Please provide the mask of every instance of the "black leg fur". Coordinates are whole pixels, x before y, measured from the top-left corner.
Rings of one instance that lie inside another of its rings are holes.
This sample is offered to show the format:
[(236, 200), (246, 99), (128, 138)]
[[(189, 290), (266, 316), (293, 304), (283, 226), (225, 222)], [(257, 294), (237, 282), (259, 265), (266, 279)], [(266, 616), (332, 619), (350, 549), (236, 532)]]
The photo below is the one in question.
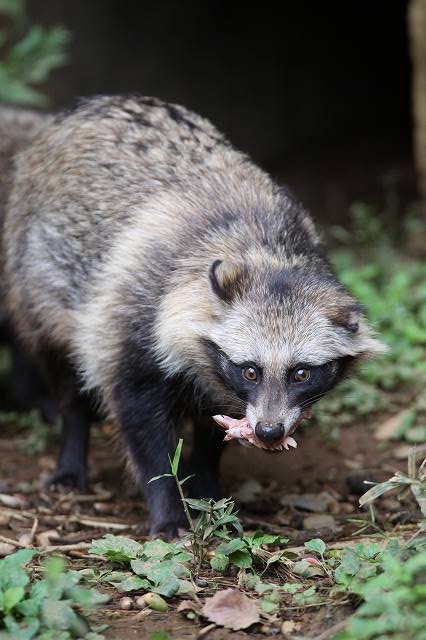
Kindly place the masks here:
[(131, 374), (121, 376), (115, 390), (115, 395), (119, 417), (120, 427), (126, 439), (130, 455), (137, 472), (138, 480), (147, 500), (150, 513), (150, 535), (161, 533), (170, 538), (177, 536), (179, 528), (187, 526), (181, 502), (173, 478), (165, 478), (149, 483), (151, 477), (170, 472), (169, 454), (172, 457), (176, 447), (176, 433), (175, 428), (180, 419), (179, 400), (179, 389), (169, 382), (154, 373), (141, 379)]
[(189, 495), (192, 497), (219, 500), (222, 496), (219, 481), (219, 470), (220, 458), (224, 448), (223, 433), (215, 425), (210, 415), (204, 414), (193, 417), (194, 424), (193, 447), (189, 464), (189, 473), (196, 475), (189, 482)]
[(95, 417), (95, 413), (91, 406), (90, 399), (87, 395), (80, 391), (79, 381), (75, 372), (66, 359), (54, 354), (50, 354), (42, 358), (42, 365), (51, 383), (52, 392), (58, 399), (59, 412), (62, 418), (63, 428), (63, 442), (56, 469), (47, 480), (47, 486), (60, 485), (85, 490), (88, 484), (87, 461), (89, 443), (90, 427)]

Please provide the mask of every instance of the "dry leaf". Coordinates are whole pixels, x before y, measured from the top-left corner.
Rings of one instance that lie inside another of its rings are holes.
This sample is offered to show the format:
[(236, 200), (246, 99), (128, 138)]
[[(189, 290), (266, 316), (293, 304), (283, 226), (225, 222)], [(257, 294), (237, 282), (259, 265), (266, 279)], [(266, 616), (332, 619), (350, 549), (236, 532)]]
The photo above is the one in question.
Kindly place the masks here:
[(390, 440), (396, 435), (402, 424), (411, 412), (408, 408), (387, 419), (383, 422), (375, 429), (374, 436), (375, 439), (383, 441)]
[(181, 601), (177, 609), (178, 612), (193, 611), (197, 611), (198, 607), (195, 601), (191, 600), (184, 600), (182, 601)]
[(250, 599), (238, 589), (228, 589), (217, 592), (213, 597), (206, 599), (201, 613), (210, 621), (230, 629), (235, 630), (245, 629), (255, 623), (259, 622), (259, 608), (256, 602)]

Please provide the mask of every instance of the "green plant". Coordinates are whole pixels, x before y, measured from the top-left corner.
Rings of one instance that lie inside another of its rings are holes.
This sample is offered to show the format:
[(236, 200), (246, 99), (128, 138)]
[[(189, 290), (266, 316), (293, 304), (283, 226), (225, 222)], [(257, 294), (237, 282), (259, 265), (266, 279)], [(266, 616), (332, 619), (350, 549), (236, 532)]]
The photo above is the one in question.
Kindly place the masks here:
[(380, 573), (358, 585), (357, 590), (358, 594), (364, 601), (350, 620), (346, 631), (339, 634), (335, 640), (426, 640), (426, 550), (416, 554), (404, 562), (402, 558), (388, 553), (383, 556), (380, 565)]
[[(228, 537), (228, 526), (233, 527), (241, 536), (244, 532), (234, 511), (234, 501), (227, 497), (218, 501), (203, 499), (193, 499), (185, 497), (182, 488), (185, 482), (194, 476), (188, 476), (181, 481), (178, 474), (183, 442), (180, 438), (172, 460), (169, 456), (171, 472), (153, 477), (149, 482), (157, 481), (166, 477), (171, 477), (175, 480), (187, 519), (189, 527), (189, 532), (188, 536), (194, 557), (197, 561), (198, 571), (204, 561), (207, 545), (214, 536)], [(190, 509), (198, 512), (199, 516), (195, 519), (191, 516)]]
[(64, 64), (67, 59), (66, 47), (69, 41), (69, 33), (62, 27), (43, 28), (37, 25), (28, 27), (25, 12), (25, 2), (21, 0), (0, 0), (0, 14), (4, 14), (9, 20), (9, 28), (0, 31), (0, 45), (3, 51), (3, 55), (0, 61), (0, 102), (39, 106), (47, 105), (47, 99), (42, 92), (35, 89), (33, 85), (38, 85), (44, 82), (52, 70)]
[(364, 364), (354, 377), (343, 382), (324, 402), (319, 404), (316, 413), (316, 420), (329, 436), (338, 436), (338, 428), (377, 411), (397, 411), (400, 406), (405, 408), (409, 399), (411, 412), (395, 437), (404, 438), (411, 442), (425, 442), (426, 435), (426, 265), (423, 261), (410, 257), (400, 242), (409, 241), (405, 229), (396, 229), (398, 239), (393, 237), (377, 212), (365, 205), (357, 205), (353, 208), (350, 229), (334, 228), (333, 235), (339, 244), (331, 253), (335, 269), (340, 279), (353, 294), (365, 305), (369, 319), (382, 339), (389, 347), (388, 353), (376, 360)]
[(240, 538), (232, 539), (220, 544), (216, 549), (213, 557), (210, 562), (211, 567), (216, 571), (221, 572), (225, 571), (229, 565), (233, 565), (240, 569), (251, 569), (263, 571), (270, 567), (273, 563), (278, 562), (286, 557), (286, 551), (280, 551), (275, 553), (265, 550), (263, 546), (284, 544), (288, 542), (288, 539), (277, 535), (266, 535), (261, 533), (257, 533), (252, 536), (248, 536), (244, 535)]
[(416, 461), (419, 454), (426, 452), (426, 445), (419, 449), (415, 448), (411, 449), (408, 458), (408, 470), (407, 474), (398, 471), (386, 482), (376, 484), (363, 495), (359, 500), (360, 506), (369, 504), (385, 493), (392, 490), (398, 489), (405, 492), (409, 490), (415, 498), (421, 513), (422, 518), (419, 530), (416, 535), (426, 531), (426, 456), (420, 465), (416, 468)]
[(90, 551), (95, 554), (103, 556), (108, 560), (130, 570), (104, 572), (97, 576), (93, 570), (84, 570), (82, 575), (88, 580), (95, 582), (107, 582), (123, 593), (142, 590), (156, 593), (168, 597), (193, 593), (194, 589), (191, 579), (191, 574), (188, 564), (193, 557), (184, 550), (181, 543), (168, 543), (160, 539), (154, 540), (141, 544), (129, 538), (107, 534), (102, 539), (93, 541)]
[(90, 629), (89, 621), (78, 610), (86, 610), (109, 601), (109, 596), (102, 595), (93, 589), (85, 589), (79, 585), (81, 577), (76, 571), (66, 571), (65, 563), (61, 558), (53, 557), (45, 562), (43, 578), (30, 583), (30, 570), (24, 567), (37, 555), (37, 551), (24, 549), (17, 552), (0, 561), (0, 636), (2, 640), (30, 640), (35, 637), (44, 640), (66, 640), (76, 637), (92, 640), (101, 640), (102, 636)]

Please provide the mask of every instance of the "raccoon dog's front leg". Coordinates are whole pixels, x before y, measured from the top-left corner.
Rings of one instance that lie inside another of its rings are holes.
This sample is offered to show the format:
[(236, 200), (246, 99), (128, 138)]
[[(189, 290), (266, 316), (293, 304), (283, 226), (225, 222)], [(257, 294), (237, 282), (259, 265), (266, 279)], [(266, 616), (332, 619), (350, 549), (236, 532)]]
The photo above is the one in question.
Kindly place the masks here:
[(161, 474), (170, 473), (170, 465), (169, 456), (173, 456), (176, 446), (176, 436), (177, 408), (175, 402), (176, 391), (165, 380), (157, 379), (149, 381), (137, 379), (122, 378), (116, 388), (115, 399), (120, 427), (126, 439), (131, 462), (136, 471), (138, 481), (146, 496), (150, 514), (150, 535), (162, 533), (168, 538), (177, 537), (179, 528), (187, 526), (183, 510), (174, 479), (168, 477), (149, 483), (150, 479)]
[(224, 448), (223, 435), (212, 421), (211, 413), (199, 415), (193, 417), (194, 428), (192, 453), (189, 463), (189, 473), (194, 474), (189, 483), (189, 496), (197, 498), (202, 498), (218, 500), (222, 497), (219, 481), (219, 470), (220, 458)]

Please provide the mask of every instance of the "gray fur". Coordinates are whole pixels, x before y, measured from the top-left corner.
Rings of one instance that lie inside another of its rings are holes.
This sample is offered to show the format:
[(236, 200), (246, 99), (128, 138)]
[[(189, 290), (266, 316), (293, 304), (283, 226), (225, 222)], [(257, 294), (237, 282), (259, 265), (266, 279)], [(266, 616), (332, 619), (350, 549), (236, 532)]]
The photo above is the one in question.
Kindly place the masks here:
[[(0, 107), (0, 275), (2, 272), (2, 260), (4, 253), (2, 250), (2, 232), (6, 205), (12, 183), (13, 169), (13, 159), (15, 155), (29, 144), (33, 137), (49, 122), (50, 118), (48, 115), (33, 111), (26, 110), (13, 107)], [(0, 287), (0, 304), (2, 299), (1, 285)]]

